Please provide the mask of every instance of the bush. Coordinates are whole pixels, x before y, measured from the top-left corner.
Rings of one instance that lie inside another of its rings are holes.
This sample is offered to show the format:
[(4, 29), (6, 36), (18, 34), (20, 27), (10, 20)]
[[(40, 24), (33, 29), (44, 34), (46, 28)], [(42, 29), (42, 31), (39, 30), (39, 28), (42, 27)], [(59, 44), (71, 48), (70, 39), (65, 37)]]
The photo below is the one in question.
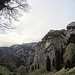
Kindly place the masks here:
[(0, 67), (0, 75), (9, 75), (13, 73), (11, 72), (10, 72), (8, 68), (1, 66)]
[(41, 64), (40, 69), (37, 69), (29, 74), (30, 75), (41, 75), (45, 73), (46, 73), (46, 69), (44, 65), (42, 65)]
[(74, 43), (70, 43), (66, 48), (65, 57), (65, 61), (64, 59), (65, 63), (65, 68), (72, 68), (74, 66), (75, 62), (75, 44)]
[(0, 73), (0, 75), (2, 75), (2, 73)]
[(26, 68), (25, 66), (21, 65), (17, 70), (18, 75), (27, 75)]
[(46, 70), (49, 71), (51, 71), (51, 62), (49, 57), (47, 56), (46, 66)]
[(30, 67), (30, 72), (33, 72), (35, 70), (34, 66), (36, 65), (32, 64)]
[(63, 67), (61, 66), (63, 63), (63, 56), (62, 51), (58, 50), (56, 50), (55, 55), (55, 59), (53, 61), (53, 66), (54, 66), (56, 70), (59, 70)]
[(74, 43), (75, 45), (75, 34), (71, 34), (67, 42), (67, 45), (71, 44), (69, 43)]

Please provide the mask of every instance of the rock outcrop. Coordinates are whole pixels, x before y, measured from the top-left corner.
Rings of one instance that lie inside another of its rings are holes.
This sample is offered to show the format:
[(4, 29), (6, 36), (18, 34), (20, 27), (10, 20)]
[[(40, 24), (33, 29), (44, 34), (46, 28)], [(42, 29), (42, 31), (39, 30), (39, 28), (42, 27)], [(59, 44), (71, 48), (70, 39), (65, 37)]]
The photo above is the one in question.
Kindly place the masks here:
[[(63, 55), (65, 51), (66, 45), (67, 47), (67, 41), (69, 41), (69, 39), (71, 36), (71, 34), (75, 34), (75, 22), (70, 23), (67, 27), (67, 30), (62, 29), (64, 30), (51, 30), (47, 33), (49, 34), (46, 34), (44, 38), (41, 40), (43, 41), (40, 41), (35, 47), (34, 46), (35, 50), (34, 64), (40, 64), (38, 65), (42, 64), (46, 65), (47, 70), (48, 70), (47, 65), (49, 68), (48, 64), (50, 64), (50, 66), (49, 70), (53, 70), (54, 69), (59, 70), (63, 67), (64, 63)], [(50, 62), (51, 63), (48, 63), (48, 59)], [(74, 36), (73, 39), (75, 38)]]
[[(48, 32), (48, 34), (43, 38), (41, 42), (38, 43), (35, 47), (35, 52), (34, 63), (37, 64), (46, 64), (44, 63), (49, 64), (45, 62), (49, 61), (47, 60), (49, 57), (51, 64), (50, 62), (51, 68), (52, 69), (54, 69), (56, 67), (56, 68), (60, 68), (61, 63), (62, 65), (63, 57), (63, 50), (65, 49), (66, 45), (66, 30), (59, 30), (61, 31), (55, 30), (50, 30), (52, 31)], [(59, 65), (59, 67), (57, 67), (58, 63)], [(58, 60), (60, 61), (57, 61)]]
[(67, 24), (67, 30), (75, 30), (75, 22), (71, 22), (68, 26)]

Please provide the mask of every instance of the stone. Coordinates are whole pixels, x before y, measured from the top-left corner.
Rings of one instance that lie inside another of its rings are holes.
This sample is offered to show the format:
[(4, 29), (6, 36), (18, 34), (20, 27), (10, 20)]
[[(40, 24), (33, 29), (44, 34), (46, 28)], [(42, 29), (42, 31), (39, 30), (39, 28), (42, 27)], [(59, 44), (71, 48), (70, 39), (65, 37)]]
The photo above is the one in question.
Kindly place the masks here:
[(74, 30), (75, 28), (75, 22), (71, 22), (68, 26), (67, 24), (67, 30)]
[(34, 48), (35, 48), (34, 65), (35, 64), (39, 64), (37, 63), (46, 65), (47, 57), (49, 57), (51, 66), (51, 70), (57, 69), (58, 70), (59, 70), (64, 66), (63, 63), (64, 62), (63, 55), (64, 54), (68, 39), (70, 38), (71, 34), (73, 34), (74, 33), (75, 35), (75, 22), (73, 22), (71, 23), (67, 26), (67, 30), (64, 29), (60, 30), (51, 30), (43, 37), (45, 38), (41, 38), (43, 39), (39, 42), (38, 43)]

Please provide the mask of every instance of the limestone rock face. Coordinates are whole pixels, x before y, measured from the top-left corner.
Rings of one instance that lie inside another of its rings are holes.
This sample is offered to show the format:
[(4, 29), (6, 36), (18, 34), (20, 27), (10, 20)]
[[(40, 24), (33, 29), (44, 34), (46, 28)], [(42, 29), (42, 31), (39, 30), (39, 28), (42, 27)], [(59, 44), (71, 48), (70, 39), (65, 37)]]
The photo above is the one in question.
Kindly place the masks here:
[[(55, 64), (53, 65), (54, 62), (52, 61), (56, 61), (56, 59), (57, 53), (55, 52), (59, 51), (60, 53), (60, 58), (63, 52), (64, 47), (65, 49), (66, 41), (66, 30), (59, 30), (61, 31), (55, 30), (50, 30), (52, 31), (48, 32), (48, 34), (43, 38), (41, 42), (38, 43), (35, 47), (35, 52), (34, 63), (36, 64), (37, 63), (41, 64), (44, 63), (45, 64), (47, 60), (47, 57), (49, 57), (51, 62), (51, 67), (53, 68)], [(62, 61), (61, 60), (61, 62), (62, 62)]]
[(35, 55), (34, 60), (34, 64), (43, 64), (47, 65), (46, 62), (47, 62), (47, 58), (51, 59), (50, 60), (51, 69), (57, 69), (58, 70), (62, 68), (64, 58), (63, 60), (63, 54), (64, 54), (67, 43), (67, 41), (70, 37), (70, 35), (74, 33), (75, 35), (75, 22), (70, 23), (67, 27), (67, 30), (62, 29), (64, 30), (50, 30), (38, 44), (34, 47), (35, 49)]

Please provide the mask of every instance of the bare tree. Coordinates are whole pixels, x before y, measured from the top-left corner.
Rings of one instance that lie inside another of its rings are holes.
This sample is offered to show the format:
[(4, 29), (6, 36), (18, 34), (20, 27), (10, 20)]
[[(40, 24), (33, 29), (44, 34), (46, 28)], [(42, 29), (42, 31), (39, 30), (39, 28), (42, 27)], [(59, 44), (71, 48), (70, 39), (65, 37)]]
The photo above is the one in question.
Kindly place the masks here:
[(18, 21), (18, 19), (21, 15), (22, 17), (23, 11), (25, 12), (29, 12), (27, 11), (31, 8), (30, 7), (27, 1), (28, 0), (0, 0), (0, 27), (3, 28), (12, 29), (13, 27), (13, 23), (14, 21)]

